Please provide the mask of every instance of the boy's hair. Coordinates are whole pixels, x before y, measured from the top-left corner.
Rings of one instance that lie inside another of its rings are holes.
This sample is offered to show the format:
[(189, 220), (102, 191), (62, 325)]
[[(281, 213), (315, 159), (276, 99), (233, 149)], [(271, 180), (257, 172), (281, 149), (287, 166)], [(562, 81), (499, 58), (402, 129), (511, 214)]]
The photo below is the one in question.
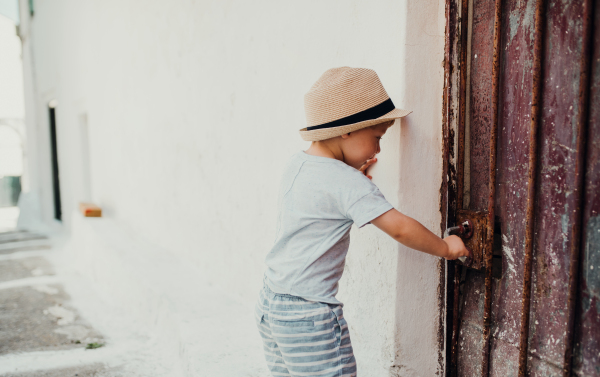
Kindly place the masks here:
[(388, 127), (392, 126), (394, 124), (395, 120), (396, 119), (393, 119), (388, 121), (380, 123), (379, 123), (369, 127), (370, 128), (385, 125)]
[[(367, 127), (365, 127), (365, 129), (370, 128), (374, 128), (379, 126), (386, 125), (388, 127), (392, 126), (394, 124), (395, 120), (392, 120), (388, 121), (380, 123)], [(350, 134), (349, 132), (348, 134)]]
[(388, 127), (392, 126), (394, 124), (395, 120), (394, 118), (393, 120), (391, 120), (375, 124), (371, 126), (365, 127), (366, 128), (373, 128), (378, 127), (384, 125)]

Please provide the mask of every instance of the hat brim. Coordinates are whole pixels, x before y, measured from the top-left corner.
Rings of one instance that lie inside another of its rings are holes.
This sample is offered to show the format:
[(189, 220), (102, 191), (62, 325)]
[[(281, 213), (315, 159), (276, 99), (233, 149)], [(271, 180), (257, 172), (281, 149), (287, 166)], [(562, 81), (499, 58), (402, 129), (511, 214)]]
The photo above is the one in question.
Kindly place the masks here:
[(308, 141), (319, 141), (328, 139), (352, 132), (364, 128), (388, 121), (398, 119), (408, 115), (413, 111), (407, 110), (403, 110), (397, 108), (378, 118), (347, 125), (335, 127), (312, 130), (308, 130), (304, 128), (299, 131), (303, 140)]

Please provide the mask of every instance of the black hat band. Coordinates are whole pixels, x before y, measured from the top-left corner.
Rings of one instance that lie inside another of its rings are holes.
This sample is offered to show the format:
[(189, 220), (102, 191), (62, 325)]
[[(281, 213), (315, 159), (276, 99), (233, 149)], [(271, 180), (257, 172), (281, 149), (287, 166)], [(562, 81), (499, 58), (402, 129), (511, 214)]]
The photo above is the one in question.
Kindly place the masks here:
[(395, 109), (395, 107), (391, 99), (387, 99), (387, 100), (377, 105), (370, 108), (357, 113), (334, 121), (319, 125), (307, 127), (307, 131), (341, 126), (358, 123), (363, 121), (375, 119), (380, 117), (386, 114)]

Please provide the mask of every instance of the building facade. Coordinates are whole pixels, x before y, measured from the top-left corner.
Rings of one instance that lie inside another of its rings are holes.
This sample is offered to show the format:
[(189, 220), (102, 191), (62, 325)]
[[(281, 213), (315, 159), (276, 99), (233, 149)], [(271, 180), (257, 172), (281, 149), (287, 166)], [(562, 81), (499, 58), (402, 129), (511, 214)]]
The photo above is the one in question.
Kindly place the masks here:
[[(305, 1), (301, 2), (253, 1), (203, 1), (22, 0), (20, 34), (23, 46), (29, 184), (21, 198), (20, 225), (68, 232), (73, 266), (91, 277), (108, 300), (127, 309), (162, 338), (170, 349), (194, 347), (184, 334), (194, 326), (186, 299), (194, 301), (194, 282), (185, 300), (169, 282), (177, 279), (178, 266), (197, 271), (197, 286), (212, 284), (248, 307), (248, 318), (262, 281), (264, 259), (274, 239), (277, 191), (281, 172), (289, 156), (309, 146), (297, 133), (304, 125), (303, 95), (326, 69), (339, 66), (374, 68), (397, 107), (413, 110), (413, 114), (397, 122), (384, 137), (378, 163), (372, 170), (373, 180), (394, 206), (441, 236), (440, 189), (442, 182), (442, 105), (444, 81), (445, 5), (444, 1)], [(351, 246), (338, 298), (344, 303), (361, 376), (443, 376), (445, 365), (444, 319), (445, 261), (405, 248), (371, 225), (351, 233)], [(81, 218), (76, 208), (81, 201), (91, 201), (104, 209), (102, 219)], [(182, 374), (194, 375), (194, 353), (172, 351), (182, 366)], [(168, 316), (168, 326), (156, 319)]]

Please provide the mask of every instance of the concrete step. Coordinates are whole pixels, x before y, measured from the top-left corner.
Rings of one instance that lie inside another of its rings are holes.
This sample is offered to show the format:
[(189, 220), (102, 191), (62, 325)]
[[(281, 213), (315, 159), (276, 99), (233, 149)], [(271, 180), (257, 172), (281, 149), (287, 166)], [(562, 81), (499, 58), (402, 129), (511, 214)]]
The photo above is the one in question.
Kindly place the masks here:
[(0, 244), (4, 244), (14, 242), (35, 240), (44, 239), (48, 238), (44, 235), (35, 233), (31, 233), (25, 230), (18, 230), (5, 232), (0, 233)]
[(51, 240), (49, 240), (47, 236), (41, 234), (33, 233), (26, 231), (13, 231), (7, 232), (0, 233), (0, 254), (7, 254), (21, 251), (51, 249)]
[[(89, 344), (106, 344), (106, 339), (73, 307), (69, 296), (55, 274), (54, 266), (45, 257), (37, 255), (27, 256), (33, 253), (17, 253), (0, 258), (0, 377), (51, 376), (120, 376), (118, 367), (107, 366), (97, 361), (94, 348), (86, 355), (80, 353)], [(92, 359), (73, 367), (73, 358), (83, 358)]]

